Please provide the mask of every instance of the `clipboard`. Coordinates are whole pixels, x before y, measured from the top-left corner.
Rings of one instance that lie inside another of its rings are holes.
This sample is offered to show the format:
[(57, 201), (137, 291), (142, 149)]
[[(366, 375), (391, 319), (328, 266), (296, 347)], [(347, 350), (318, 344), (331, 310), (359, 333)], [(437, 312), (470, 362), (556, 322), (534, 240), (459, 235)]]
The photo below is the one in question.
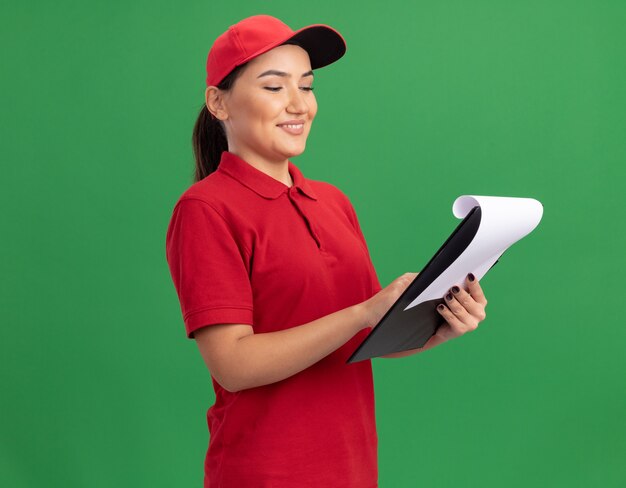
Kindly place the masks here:
[[(445, 320), (435, 309), (440, 303), (444, 303), (443, 296), (448, 289), (456, 284), (463, 285), (461, 278), (471, 272), (480, 280), (496, 263), (509, 246), (533, 230), (541, 219), (543, 208), (537, 200), (511, 197), (485, 197), (466, 195), (456, 199), (452, 209), (456, 216), (466, 215), (434, 255), (348, 359), (345, 363), (352, 363), (392, 353), (423, 347)], [(465, 264), (462, 258), (464, 254), (471, 255), (474, 264)]]

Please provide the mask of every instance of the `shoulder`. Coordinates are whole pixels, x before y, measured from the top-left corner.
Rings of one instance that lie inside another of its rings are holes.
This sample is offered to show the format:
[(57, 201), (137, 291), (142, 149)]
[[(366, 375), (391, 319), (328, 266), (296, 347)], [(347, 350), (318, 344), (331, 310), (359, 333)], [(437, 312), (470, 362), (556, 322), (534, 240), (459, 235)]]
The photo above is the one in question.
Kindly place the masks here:
[(231, 223), (238, 220), (234, 216), (242, 213), (242, 207), (246, 207), (248, 198), (244, 192), (242, 195), (242, 187), (238, 182), (228, 175), (217, 170), (201, 180), (192, 184), (184, 191), (180, 194), (173, 207), (174, 214), (182, 208), (204, 208), (206, 212), (218, 215), (223, 219)]
[(336, 186), (328, 182), (316, 180), (308, 180), (318, 197), (328, 205), (332, 207), (345, 216), (355, 229), (358, 225), (358, 217), (356, 216), (356, 212), (350, 199), (346, 193)]
[(324, 200), (339, 206), (347, 212), (349, 213), (352, 208), (352, 204), (346, 193), (336, 186), (325, 181), (308, 179), (309, 184), (320, 198)]
[(232, 194), (230, 178), (218, 172), (214, 172), (203, 179), (190, 185), (178, 198), (172, 206), (171, 217), (167, 233), (168, 237), (176, 230), (185, 229), (192, 233), (197, 232), (200, 227), (212, 226), (216, 228), (228, 229), (232, 235), (238, 231), (233, 226), (225, 210), (228, 206), (228, 194)]
[[(250, 255), (249, 248), (242, 237), (245, 232), (240, 220), (234, 219), (228, 211), (228, 199), (224, 197), (224, 187), (221, 183), (223, 176), (217, 173), (213, 173), (202, 180), (193, 184), (182, 193), (174, 204), (166, 233), (166, 246), (167, 250), (198, 246), (215, 253), (222, 251), (230, 245), (237, 246), (242, 255)], [(176, 246), (175, 242), (186, 242)], [(217, 248), (209, 247), (216, 244)]]
[(232, 194), (232, 179), (220, 172), (216, 171), (199, 181), (192, 184), (181, 194), (176, 202), (177, 206), (180, 202), (193, 200), (203, 202), (207, 205), (213, 207), (218, 207), (226, 198), (230, 194)]

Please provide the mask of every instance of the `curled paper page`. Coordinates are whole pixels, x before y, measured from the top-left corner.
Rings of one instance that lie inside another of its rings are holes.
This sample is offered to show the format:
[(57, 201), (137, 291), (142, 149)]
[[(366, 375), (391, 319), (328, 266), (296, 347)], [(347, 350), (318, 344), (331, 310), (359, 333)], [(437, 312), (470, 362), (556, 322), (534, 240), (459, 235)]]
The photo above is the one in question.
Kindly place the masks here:
[(453, 205), (453, 214), (462, 220), (439, 249), (347, 360), (350, 363), (384, 355), (423, 347), (445, 321), (435, 308), (444, 301), (443, 297), (454, 284), (464, 286), (467, 274), (471, 272), (480, 280), (510, 246), (531, 232), (542, 218), (543, 208), (539, 201), (528, 198), (464, 195), (456, 199)]
[(407, 310), (429, 300), (441, 299), (453, 284), (463, 285), (466, 275), (471, 272), (479, 281), (510, 246), (531, 232), (540, 222), (543, 212), (543, 206), (538, 200), (528, 198), (465, 195), (457, 198), (453, 205), (453, 214), (458, 218), (463, 219), (476, 207), (480, 207), (480, 217), (475, 234), (466, 240), (466, 246), (449, 266), (421, 293), (402, 310)]

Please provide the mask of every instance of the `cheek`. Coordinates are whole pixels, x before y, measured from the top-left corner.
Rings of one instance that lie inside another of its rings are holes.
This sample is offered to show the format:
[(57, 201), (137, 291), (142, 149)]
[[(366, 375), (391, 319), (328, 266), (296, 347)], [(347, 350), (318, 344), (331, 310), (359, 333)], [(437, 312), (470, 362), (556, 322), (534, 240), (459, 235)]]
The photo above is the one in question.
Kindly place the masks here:
[(280, 97), (265, 97), (265, 98), (258, 100), (255, 109), (255, 115), (261, 123), (267, 127), (273, 126), (274, 125), (285, 118), (284, 113), (285, 109), (283, 101), (278, 99)]
[(280, 119), (281, 107), (275, 101), (268, 97), (258, 96), (248, 98), (245, 102), (240, 104), (238, 111), (240, 115), (241, 129), (251, 137), (265, 137), (271, 128), (270, 126), (276, 123), (275, 120)]
[(268, 96), (262, 92), (257, 93), (248, 97), (240, 103), (238, 109), (248, 117), (257, 119), (258, 120), (265, 120), (274, 116), (275, 113), (280, 110), (280, 105), (278, 102), (277, 97)]

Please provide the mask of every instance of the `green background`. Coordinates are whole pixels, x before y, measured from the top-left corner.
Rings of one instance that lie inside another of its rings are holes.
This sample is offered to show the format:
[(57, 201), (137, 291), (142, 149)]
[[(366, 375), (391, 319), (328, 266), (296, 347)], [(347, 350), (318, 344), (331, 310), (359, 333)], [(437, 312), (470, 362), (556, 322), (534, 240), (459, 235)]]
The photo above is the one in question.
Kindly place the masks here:
[(165, 232), (175, 200), (191, 183), (193, 163), (190, 141), (194, 121), (204, 99), (204, 62), (213, 39), (241, 18), (260, 13), (277, 16), (294, 28), (326, 22), (343, 33), (349, 48), (341, 61), (316, 71), (315, 91), (320, 108), (304, 153), (293, 160), (307, 177), (338, 185), (353, 201), (383, 287), (406, 271), (418, 272), (459, 221), (450, 214), (453, 200), (463, 194), (534, 197), (544, 204), (544, 218), (536, 230), (509, 250), (481, 283), (489, 300), (487, 319), (474, 332), (408, 359), (374, 359), (381, 487), (537, 486), (626, 487), (626, 366), (623, 298), (626, 135), (626, 4), (621, 1), (439, 1), (366, 3), (321, 1), (311, 2), (126, 2), (15, 2), (1, 6), (2, 30), (0, 227), (1, 319), (0, 486), (15, 487), (200, 486), (208, 436), (205, 414), (214, 399), (210, 378), (194, 341), (187, 339), (165, 256)]

